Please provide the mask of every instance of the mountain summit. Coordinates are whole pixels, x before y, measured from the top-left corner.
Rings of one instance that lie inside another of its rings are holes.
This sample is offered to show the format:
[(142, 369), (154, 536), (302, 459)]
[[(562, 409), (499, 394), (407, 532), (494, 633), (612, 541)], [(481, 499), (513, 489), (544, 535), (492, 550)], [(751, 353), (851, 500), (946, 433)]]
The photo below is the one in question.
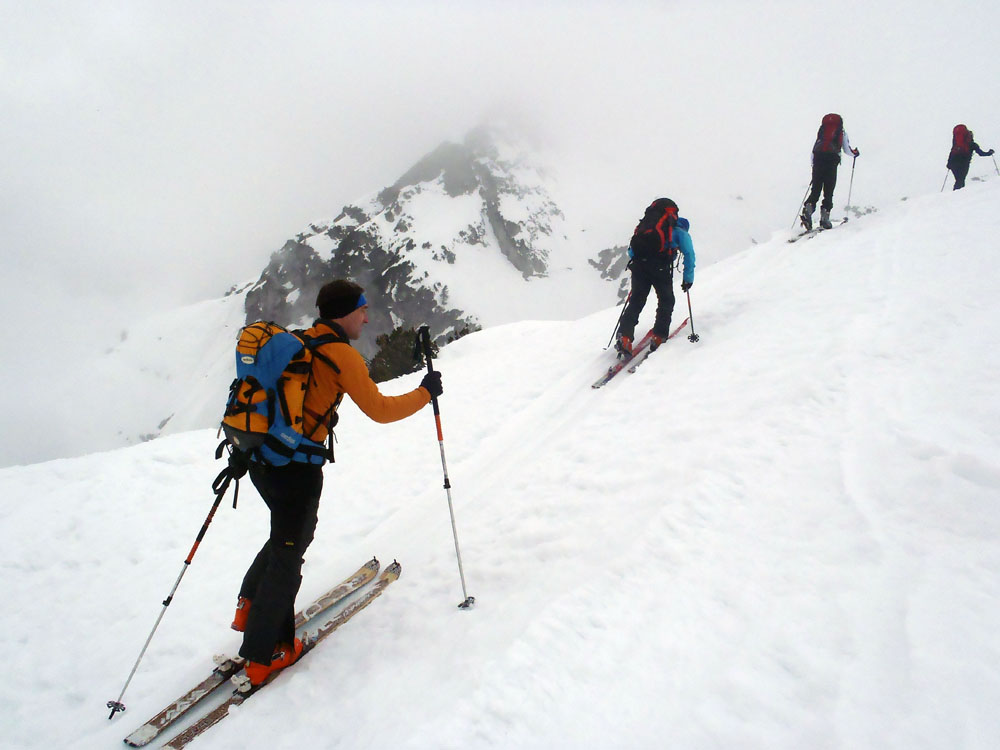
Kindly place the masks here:
[[(536, 166), (529, 151), (498, 129), (483, 127), (471, 131), (461, 143), (445, 142), (419, 160), (391, 186), (345, 207), (333, 221), (315, 222), (273, 254), (267, 267), (246, 295), (246, 320), (268, 319), (291, 325), (305, 325), (315, 317), (314, 299), (323, 282), (339, 277), (351, 278), (364, 286), (371, 305), (371, 321), (357, 347), (369, 358), (376, 352), (375, 338), (396, 328), (428, 324), (439, 341), (485, 326), (531, 317), (525, 309), (535, 309), (538, 316), (564, 318), (598, 310), (614, 300), (615, 288), (585, 256), (587, 251), (570, 243), (565, 218), (552, 196), (553, 179)], [(559, 300), (572, 297), (568, 307)], [(579, 296), (581, 281), (587, 294)]]

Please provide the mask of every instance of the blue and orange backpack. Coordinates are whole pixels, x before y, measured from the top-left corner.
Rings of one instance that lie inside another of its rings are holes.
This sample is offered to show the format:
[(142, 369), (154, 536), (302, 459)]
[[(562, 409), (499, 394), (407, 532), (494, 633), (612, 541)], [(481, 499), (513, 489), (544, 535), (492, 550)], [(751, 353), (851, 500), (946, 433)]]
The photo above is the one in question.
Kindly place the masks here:
[[(304, 404), (311, 384), (313, 364), (318, 358), (340, 373), (336, 364), (316, 349), (326, 343), (347, 342), (347, 338), (336, 333), (310, 338), (302, 330), (290, 331), (272, 322), (259, 321), (241, 328), (236, 347), (236, 379), (232, 382), (221, 426), (232, 453), (243, 453), (240, 458), (277, 466), (294, 462), (320, 464), (333, 459), (332, 436), (342, 393), (325, 414), (309, 413)], [(325, 428), (318, 441), (314, 439), (321, 427)], [(307, 421), (313, 426), (307, 429)]]

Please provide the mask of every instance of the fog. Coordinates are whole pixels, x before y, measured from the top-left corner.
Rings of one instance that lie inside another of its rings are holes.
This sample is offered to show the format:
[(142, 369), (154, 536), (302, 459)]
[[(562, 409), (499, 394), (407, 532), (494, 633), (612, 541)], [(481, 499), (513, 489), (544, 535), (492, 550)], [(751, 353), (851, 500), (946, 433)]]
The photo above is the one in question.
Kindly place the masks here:
[[(953, 124), (966, 121), (984, 148), (1000, 146), (1000, 101), (997, 96), (1000, 3), (877, 0), (819, 5), (781, 0), (773, 2), (409, 2), (18, 2), (0, 0), (0, 147), (0, 247), (3, 253), (2, 312), (17, 331), (0, 370), (8, 394), (30, 361), (58, 377), (65, 359), (114, 339), (127, 318), (220, 295), (233, 284), (256, 276), (270, 254), (311, 220), (335, 216), (343, 204), (388, 185), (429, 149), (486, 121), (502, 119), (525, 131), (565, 179), (565, 211), (592, 230), (588, 242), (623, 242), (646, 201), (660, 194), (673, 196), (695, 224), (700, 260), (710, 263), (790, 225), (809, 180), (809, 152), (821, 115), (837, 110), (861, 153), (851, 189), (853, 204), (877, 205), (940, 189)], [(7, 415), (25, 413), (24, 397), (5, 395), (0, 407)], [(847, 198), (849, 172), (842, 166), (836, 208)], [(994, 168), (989, 159), (976, 159), (971, 176)]]

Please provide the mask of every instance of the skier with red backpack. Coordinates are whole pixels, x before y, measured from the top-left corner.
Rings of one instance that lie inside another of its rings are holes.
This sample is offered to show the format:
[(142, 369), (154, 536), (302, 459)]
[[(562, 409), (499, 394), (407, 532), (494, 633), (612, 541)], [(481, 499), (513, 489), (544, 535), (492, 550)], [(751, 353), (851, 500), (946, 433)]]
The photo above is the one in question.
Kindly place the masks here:
[(957, 124), (953, 130), (953, 142), (946, 167), (952, 171), (955, 179), (954, 190), (963, 189), (970, 166), (973, 152), (981, 156), (992, 156), (994, 152), (993, 148), (984, 153), (973, 139), (973, 133), (963, 124)]
[(694, 279), (695, 256), (687, 219), (678, 216), (678, 205), (670, 198), (659, 198), (652, 202), (635, 228), (628, 251), (630, 259), (627, 267), (631, 270), (631, 291), (620, 321), (616, 346), (620, 357), (631, 357), (635, 329), (651, 288), (656, 290), (658, 302), (650, 349), (654, 350), (668, 337), (675, 300), (673, 289), (673, 269), (679, 253), (684, 257), (681, 290), (686, 292), (692, 287)]
[(860, 154), (859, 150), (851, 147), (847, 134), (843, 126), (843, 119), (839, 114), (831, 113), (823, 117), (812, 152), (812, 169), (811, 190), (802, 208), (801, 221), (806, 230), (812, 230), (812, 217), (822, 190), (823, 198), (821, 206), (820, 226), (824, 229), (831, 229), (830, 213), (833, 205), (833, 194), (836, 184), (838, 167), (841, 162), (840, 151), (857, 158)]

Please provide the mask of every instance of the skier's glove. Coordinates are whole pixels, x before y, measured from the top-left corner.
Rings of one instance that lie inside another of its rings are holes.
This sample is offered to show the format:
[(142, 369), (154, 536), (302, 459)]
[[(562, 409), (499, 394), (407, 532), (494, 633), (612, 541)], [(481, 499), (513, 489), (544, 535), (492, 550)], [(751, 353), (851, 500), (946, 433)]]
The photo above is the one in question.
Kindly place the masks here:
[(426, 389), (434, 399), (441, 396), (443, 392), (443, 387), (441, 378), (441, 374), (438, 370), (433, 372), (428, 372), (421, 381), (420, 386)]
[(230, 453), (228, 463), (229, 473), (232, 479), (237, 480), (243, 477), (247, 472), (249, 468), (249, 454), (237, 449), (233, 448)]
[(994, 149), (991, 148), (987, 154), (989, 156), (993, 156), (994, 152)]
[(686, 281), (681, 283), (681, 291), (686, 292), (692, 287), (693, 283), (694, 282), (688, 282)]
[(860, 154), (860, 153), (859, 149), (853, 147), (852, 152), (854, 157), (857, 158)]

